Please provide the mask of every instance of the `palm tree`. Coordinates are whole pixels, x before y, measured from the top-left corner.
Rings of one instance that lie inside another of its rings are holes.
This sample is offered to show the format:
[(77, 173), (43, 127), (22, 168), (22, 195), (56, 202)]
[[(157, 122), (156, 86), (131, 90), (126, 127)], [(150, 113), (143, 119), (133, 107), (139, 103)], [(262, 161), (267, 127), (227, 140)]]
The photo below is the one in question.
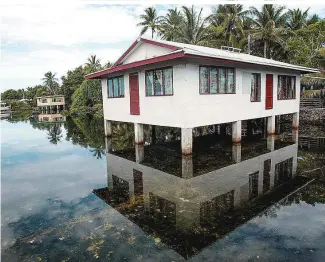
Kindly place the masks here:
[(260, 12), (256, 7), (250, 7), (250, 13), (256, 18), (253, 20), (255, 24), (255, 27), (260, 28), (266, 26), (266, 25), (270, 20), (274, 21), (276, 27), (284, 26), (286, 21), (287, 15), (284, 11), (285, 11), (285, 6), (272, 5), (268, 4), (264, 4)]
[(102, 159), (102, 156), (105, 155), (105, 150), (101, 148), (93, 148), (95, 149), (91, 149), (90, 152), (92, 152), (94, 157), (96, 157), (96, 159)]
[(245, 37), (244, 26), (243, 22), (246, 22), (245, 18), (246, 18), (249, 11), (247, 10), (243, 10), (243, 5), (237, 4), (228, 4), (224, 5), (218, 5), (218, 7), (213, 9), (213, 14), (209, 18), (217, 34), (221, 37), (225, 39), (229, 45), (233, 46)]
[(253, 7), (250, 8), (250, 13), (254, 16), (253, 23), (253, 29), (249, 31), (252, 32), (252, 37), (253, 41), (258, 41), (263, 43), (263, 54), (266, 59), (268, 50), (269, 52), (269, 57), (271, 52), (271, 47), (276, 47), (284, 50), (286, 37), (290, 32), (284, 28), (284, 24), (286, 20), (287, 14), (283, 13), (285, 8), (284, 6), (268, 5), (264, 4), (261, 11), (260, 11)]
[(168, 9), (166, 16), (162, 18), (161, 23), (160, 30), (160, 34), (164, 40), (173, 41), (177, 41), (178, 37), (179, 29), (180, 26), (183, 22), (183, 18), (181, 12), (175, 6), (175, 9)]
[(109, 60), (106, 64), (105, 62), (104, 68), (109, 68), (113, 65), (112, 64)]
[(315, 14), (307, 20), (307, 25), (313, 24), (321, 20), (319, 16), (316, 14)]
[(55, 125), (51, 126), (47, 133), (48, 137), (47, 138), (49, 139), (50, 143), (55, 144), (56, 144), (60, 141), (63, 136), (62, 137), (62, 132), (61, 128), (59, 124), (53, 124)]
[(203, 8), (201, 8), (199, 12), (196, 12), (193, 5), (191, 9), (183, 5), (182, 9), (184, 18), (183, 21), (180, 26), (177, 33), (179, 35), (178, 40), (178, 41), (189, 44), (200, 45), (206, 45), (208, 44), (206, 31), (207, 32), (205, 25), (206, 25), (207, 19), (202, 17), (202, 12)]
[(157, 16), (157, 14), (156, 9), (152, 7), (149, 7), (144, 10), (145, 13), (139, 16), (142, 20), (141, 22), (136, 25), (139, 26), (143, 26), (143, 27), (140, 34), (142, 35), (149, 29), (151, 29), (152, 39), (154, 35), (154, 33), (158, 30), (159, 26), (159, 23), (160, 17)]
[(287, 14), (287, 25), (291, 30), (295, 30), (300, 29), (306, 26), (307, 26), (307, 20), (309, 8), (304, 11), (298, 8), (299, 9), (290, 9)]
[(58, 79), (56, 78), (56, 74), (49, 71), (50, 72), (45, 73), (44, 78), (42, 78), (43, 82), (43, 84), (47, 89), (47, 90), (50, 94), (55, 95), (57, 94), (59, 85), (58, 84)]
[(101, 66), (100, 61), (96, 56), (97, 55), (92, 55), (87, 59), (86, 66), (89, 68), (91, 72), (94, 72), (100, 69)]

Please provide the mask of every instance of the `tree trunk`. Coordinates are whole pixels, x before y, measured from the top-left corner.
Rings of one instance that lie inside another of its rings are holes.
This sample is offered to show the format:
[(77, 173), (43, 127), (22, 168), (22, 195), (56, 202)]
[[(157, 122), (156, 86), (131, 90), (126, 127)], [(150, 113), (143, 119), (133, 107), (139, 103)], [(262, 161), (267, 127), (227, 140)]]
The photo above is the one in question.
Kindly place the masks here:
[(152, 27), (152, 38), (153, 40), (154, 33), (154, 29)]
[(267, 53), (266, 55), (267, 47), (267, 43), (265, 39), (264, 44), (264, 58), (267, 58)]

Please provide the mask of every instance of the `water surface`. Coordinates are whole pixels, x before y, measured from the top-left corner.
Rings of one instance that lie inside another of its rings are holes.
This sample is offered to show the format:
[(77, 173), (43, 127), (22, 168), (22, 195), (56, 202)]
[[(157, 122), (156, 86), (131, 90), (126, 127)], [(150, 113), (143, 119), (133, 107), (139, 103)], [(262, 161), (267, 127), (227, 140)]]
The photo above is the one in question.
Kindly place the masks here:
[(300, 159), (313, 155), (316, 168), (322, 165), (323, 149), (316, 153), (312, 151), (300, 151), (297, 143), (274, 141), (274, 148), (270, 147), (270, 141), (260, 138), (246, 141), (239, 147), (233, 147), (214, 135), (196, 139), (195, 146), (196, 150), (192, 159), (181, 159), (178, 141), (134, 147), (132, 143), (132, 129), (119, 129), (112, 141), (104, 140), (102, 120), (90, 119), (85, 120), (68, 118), (49, 123), (39, 123), (37, 119), (23, 121), (1, 120), (1, 209), (2, 261), (97, 261), (101, 260), (116, 261), (258, 261), (323, 261), (325, 256), (325, 180), (317, 170), (311, 175), (306, 176), (296, 175), (311, 167)]

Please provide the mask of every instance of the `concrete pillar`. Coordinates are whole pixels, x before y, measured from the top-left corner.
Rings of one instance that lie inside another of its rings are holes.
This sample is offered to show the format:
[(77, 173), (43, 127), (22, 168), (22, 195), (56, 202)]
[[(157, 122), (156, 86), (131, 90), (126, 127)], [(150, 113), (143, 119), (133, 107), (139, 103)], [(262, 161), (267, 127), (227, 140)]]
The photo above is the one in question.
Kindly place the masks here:
[(105, 137), (105, 141), (106, 153), (108, 153), (112, 151), (112, 139), (109, 137)]
[(241, 141), (241, 128), (242, 130), (241, 125), (242, 127), (241, 122), (241, 120), (237, 121), (232, 123), (232, 142), (235, 143), (240, 143)]
[(267, 133), (268, 137), (270, 135), (274, 135), (275, 133), (275, 116), (269, 116), (267, 119)]
[(112, 121), (108, 120), (104, 120), (105, 136), (107, 137), (111, 137), (112, 135)]
[(186, 156), (188, 157), (183, 156), (182, 159), (182, 178), (187, 179), (189, 179), (193, 177), (193, 160), (191, 156)]
[(295, 112), (297, 113), (293, 113), (293, 121), (292, 125), (293, 129), (297, 129), (298, 131), (299, 127), (299, 112)]
[(267, 149), (270, 151), (274, 151), (275, 145), (275, 136), (273, 135), (271, 135), (267, 137)]
[(136, 162), (138, 163), (142, 163), (144, 159), (144, 146), (140, 144), (136, 144), (135, 147)]
[(237, 163), (241, 162), (241, 144), (239, 143), (235, 143), (237, 144), (233, 144), (232, 147), (232, 160)]
[(299, 131), (298, 133), (298, 129), (293, 129), (292, 132), (292, 142), (294, 143), (298, 143), (299, 136), (298, 135)]
[(181, 140), (182, 154), (185, 155), (191, 155), (192, 153), (193, 135), (193, 129), (191, 128), (182, 128), (181, 131)]
[(57, 105), (57, 114), (59, 111), (59, 105)]
[(135, 140), (135, 144), (136, 144), (140, 145), (144, 143), (144, 135), (143, 124), (135, 123), (134, 122), (134, 126)]

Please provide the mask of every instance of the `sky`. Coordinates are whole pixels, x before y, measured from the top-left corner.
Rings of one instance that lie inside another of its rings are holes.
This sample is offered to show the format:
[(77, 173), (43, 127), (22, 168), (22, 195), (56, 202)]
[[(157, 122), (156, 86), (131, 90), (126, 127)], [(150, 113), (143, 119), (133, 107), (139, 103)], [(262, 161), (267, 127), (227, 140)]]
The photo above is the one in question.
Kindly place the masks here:
[[(1, 24), (0, 29), (1, 40), (0, 67), (0, 92), (9, 89), (18, 89), (43, 83), (41, 77), (48, 71), (56, 72), (58, 79), (69, 70), (84, 64), (90, 55), (95, 54), (100, 58), (103, 64), (109, 61), (114, 62), (132, 43), (139, 35), (141, 28), (137, 27), (140, 15), (146, 7), (155, 5), (159, 15), (163, 15), (168, 8), (175, 7), (169, 3), (189, 4), (193, 2), (183, 1), (138, 1), (134, 0), (124, 1), (86, 1), (82, 0), (56, 1), (10, 1), (4, 0), (0, 5)], [(311, 6), (310, 13), (316, 13), (325, 18), (325, 5), (310, 4), (306, 5), (306, 1), (290, 1), (285, 5), (290, 8), (300, 8), (305, 9)], [(212, 4), (201, 5), (206, 1), (201, 0), (199, 5), (195, 5), (198, 9), (203, 7), (203, 14), (207, 16), (211, 11)], [(253, 3), (247, 5), (247, 0), (244, 6), (249, 7), (250, 5), (261, 6)]]

